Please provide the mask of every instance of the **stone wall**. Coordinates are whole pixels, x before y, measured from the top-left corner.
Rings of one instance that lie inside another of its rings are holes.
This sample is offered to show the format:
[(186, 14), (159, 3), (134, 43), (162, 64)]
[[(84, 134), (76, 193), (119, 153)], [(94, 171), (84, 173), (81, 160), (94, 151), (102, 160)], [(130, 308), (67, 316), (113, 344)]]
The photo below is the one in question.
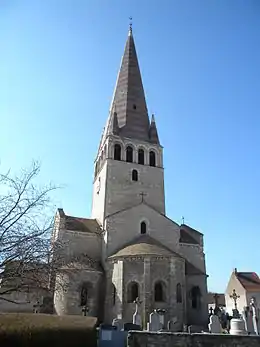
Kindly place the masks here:
[(260, 336), (244, 336), (224, 335), (202, 334), (197, 334), (175, 333), (163, 332), (159, 333), (143, 332), (130, 332), (128, 336), (128, 347), (162, 347), (160, 346), (169, 347), (235, 347), (260, 347)]

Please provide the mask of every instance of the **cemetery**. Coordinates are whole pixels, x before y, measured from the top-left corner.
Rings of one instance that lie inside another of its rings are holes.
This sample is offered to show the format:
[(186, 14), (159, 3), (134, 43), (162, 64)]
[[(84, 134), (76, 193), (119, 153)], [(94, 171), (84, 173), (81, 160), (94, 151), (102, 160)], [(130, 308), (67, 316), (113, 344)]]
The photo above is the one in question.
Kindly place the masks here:
[(133, 317), (133, 321), (128, 323), (124, 323), (119, 319), (114, 319), (111, 325), (101, 324), (98, 330), (98, 346), (103, 347), (122, 347), (126, 346), (130, 347), (163, 346), (167, 347), (180, 346), (198, 346), (202, 347), (207, 346), (221, 347), (236, 346), (260, 346), (260, 341), (259, 330), (260, 326), (259, 321), (259, 311), (253, 297), (251, 300), (250, 307), (245, 307), (243, 312), (240, 313), (237, 308), (237, 303), (239, 296), (234, 289), (230, 296), (234, 303), (233, 315), (231, 317), (215, 304), (215, 310), (211, 309), (209, 313), (209, 322), (208, 327), (190, 326), (183, 326), (182, 332), (176, 330), (177, 322), (176, 317), (166, 323), (164, 319), (165, 310), (155, 309), (149, 314), (149, 321), (146, 327), (141, 327), (141, 318), (140, 311), (141, 301), (137, 298), (135, 301), (136, 308)]

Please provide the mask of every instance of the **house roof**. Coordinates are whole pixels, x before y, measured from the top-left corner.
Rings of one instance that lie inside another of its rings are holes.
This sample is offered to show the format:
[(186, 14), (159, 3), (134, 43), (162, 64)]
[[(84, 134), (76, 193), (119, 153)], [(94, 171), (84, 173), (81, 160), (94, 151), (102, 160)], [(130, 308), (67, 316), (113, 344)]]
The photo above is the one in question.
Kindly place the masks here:
[(235, 271), (235, 275), (236, 277), (244, 288), (247, 290), (245, 291), (254, 292), (260, 292), (260, 279), (258, 276), (255, 272), (239, 272)]
[(176, 256), (181, 257), (178, 254), (173, 252), (159, 242), (148, 235), (140, 235), (139, 237), (129, 244), (112, 255), (108, 258), (123, 257), (140, 255), (155, 256), (157, 255), (162, 256), (170, 256), (168, 257)]

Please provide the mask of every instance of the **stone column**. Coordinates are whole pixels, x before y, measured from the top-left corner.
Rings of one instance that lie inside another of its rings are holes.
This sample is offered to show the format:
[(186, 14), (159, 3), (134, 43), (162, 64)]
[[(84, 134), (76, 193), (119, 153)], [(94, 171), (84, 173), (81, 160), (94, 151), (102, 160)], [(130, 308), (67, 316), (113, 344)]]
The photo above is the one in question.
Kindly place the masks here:
[(170, 271), (169, 275), (170, 289), (169, 287), (170, 292), (168, 293), (169, 295), (169, 307), (168, 318), (172, 320), (173, 316), (177, 316), (176, 307), (176, 271), (175, 260), (172, 256), (172, 258), (170, 258)]
[(143, 328), (145, 328), (149, 320), (149, 316), (151, 308), (151, 282), (151, 260), (149, 257), (145, 257), (144, 260), (144, 282), (143, 287), (144, 285), (143, 292), (143, 299), (142, 297), (143, 303), (142, 318)]

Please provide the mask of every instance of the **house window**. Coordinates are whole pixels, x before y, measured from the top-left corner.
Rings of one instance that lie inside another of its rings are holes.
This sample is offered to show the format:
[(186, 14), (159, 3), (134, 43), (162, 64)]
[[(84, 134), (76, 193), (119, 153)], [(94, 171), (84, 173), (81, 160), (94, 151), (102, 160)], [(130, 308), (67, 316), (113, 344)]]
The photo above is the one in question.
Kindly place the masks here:
[(134, 181), (138, 181), (138, 171), (134, 169), (133, 171), (132, 169), (132, 180)]
[(127, 297), (127, 301), (130, 302), (134, 302), (139, 296), (139, 287), (138, 283), (134, 282), (131, 282), (128, 286)]
[(154, 301), (157, 302), (164, 302), (165, 300), (164, 286), (162, 282), (156, 282), (154, 288)]
[(143, 149), (139, 149), (138, 152), (138, 164), (144, 164), (144, 150)]
[(143, 222), (141, 222), (140, 229), (141, 234), (146, 234), (147, 228), (146, 229), (146, 224), (143, 220)]
[(115, 144), (114, 149), (114, 158), (115, 160), (119, 160), (120, 162), (121, 158), (121, 146), (119, 144)]
[(176, 299), (177, 303), (182, 303), (182, 290), (181, 285), (179, 282), (176, 287)]
[(133, 162), (133, 148), (130, 146), (129, 145), (126, 149), (126, 161), (129, 162)]
[(153, 167), (157, 166), (156, 165), (156, 158), (155, 153), (154, 151), (150, 151), (149, 154), (149, 165)]
[(199, 309), (201, 304), (201, 292), (199, 287), (198, 286), (194, 286), (191, 290), (191, 305), (193, 309)]

